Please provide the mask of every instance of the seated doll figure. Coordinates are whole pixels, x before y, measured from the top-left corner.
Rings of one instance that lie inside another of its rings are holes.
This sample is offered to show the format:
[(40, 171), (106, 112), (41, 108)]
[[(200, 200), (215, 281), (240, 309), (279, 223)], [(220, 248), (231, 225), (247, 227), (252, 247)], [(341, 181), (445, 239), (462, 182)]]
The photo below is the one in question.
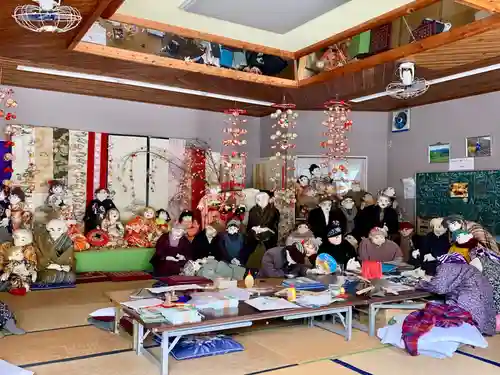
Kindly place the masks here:
[(193, 212), (188, 210), (183, 210), (185, 211), (182, 211), (177, 222), (181, 225), (185, 227), (186, 236), (189, 241), (192, 241), (197, 233), (198, 233), (200, 229), (200, 225), (198, 224), (197, 220), (194, 219)]
[(448, 235), (447, 234), (447, 230), (443, 225), (443, 218), (435, 218), (430, 221), (431, 230), (421, 241), (420, 249), (413, 250), (412, 255), (413, 260), (411, 263), (421, 267), (428, 275), (435, 275), (437, 264), (437, 259), (449, 251), (451, 243)]
[(384, 228), (390, 239), (399, 235), (399, 229), (398, 214), (391, 206), (391, 202), (390, 198), (384, 195), (379, 195), (376, 205), (366, 207), (360, 211), (355, 220), (355, 228), (354, 233), (356, 238), (360, 241), (363, 237), (367, 238), (372, 228)]
[(322, 274), (321, 270), (313, 267), (317, 252), (317, 247), (314, 241), (308, 240), (303, 243), (298, 242), (289, 246), (272, 248), (266, 251), (262, 259), (262, 263), (258, 275), (259, 278), (282, 278), (288, 275), (299, 276), (305, 276), (309, 274)]
[(324, 241), (328, 232), (328, 229), (332, 224), (335, 221), (339, 222), (342, 229), (345, 234), (346, 226), (346, 220), (344, 214), (334, 206), (332, 201), (330, 197), (321, 197), (320, 202), (318, 207), (314, 209), (309, 212), (308, 220), (308, 224), (315, 237), (320, 238)]
[[(480, 248), (476, 248), (470, 251), (471, 260), (470, 264), (478, 269), (489, 282), (493, 290), (493, 299), (497, 315), (497, 322), (499, 321), (500, 317), (500, 256), (491, 250), (482, 247)], [(500, 327), (497, 323), (497, 332), (500, 332)]]
[(100, 227), (102, 220), (104, 220), (106, 212), (110, 209), (116, 207), (111, 198), (110, 190), (104, 188), (100, 188), (95, 191), (95, 198), (91, 200), (86, 209), (85, 215), (83, 220), (85, 224), (85, 235), (92, 230)]
[(14, 315), (11, 311), (6, 304), (0, 301), (0, 338), (4, 337), (2, 331), (16, 335), (20, 335), (25, 334), (25, 331), (17, 327)]
[(420, 247), (419, 244), (419, 240), (418, 236), (414, 232), (414, 226), (409, 222), (401, 222), (400, 225), (400, 242), (399, 244), (403, 254), (403, 262), (407, 263), (412, 264), (416, 263), (412, 255), (414, 251), (418, 251)]
[(124, 246), (125, 244), (124, 235), (126, 230), (120, 220), (120, 213), (117, 208), (112, 208), (107, 211), (104, 219), (101, 224), (102, 230), (106, 232), (109, 237), (109, 241), (107, 245), (111, 247)]
[(158, 230), (161, 234), (169, 232), (171, 228), (170, 226), (171, 218), (169, 213), (164, 209), (161, 209), (156, 211), (156, 218), (155, 223)]
[(465, 258), (467, 262), (471, 262), (470, 252), (474, 249), (479, 247), (483, 247), (473, 236), (472, 234), (466, 231), (462, 230), (455, 230), (452, 235), (452, 240), (453, 242), (448, 252), (449, 253), (456, 253), (461, 255)]
[(132, 219), (127, 223), (125, 227), (125, 231), (124, 240), (127, 242), (128, 246), (135, 247), (152, 247), (150, 232), (149, 227), (145, 225), (143, 217), (137, 216)]
[(193, 259), (196, 260), (206, 258), (210, 256), (218, 260), (220, 258), (218, 245), (219, 237), (217, 231), (213, 226), (207, 225), (204, 229), (195, 236), (192, 242), (192, 249)]
[(493, 298), (493, 292), (492, 287), (488, 281), (477, 268), (468, 264), (463, 256), (456, 253), (446, 254), (438, 258), (438, 265), (436, 271), (436, 275), (429, 281), (421, 281), (416, 288), (445, 296), (446, 304), (460, 307), (470, 313), (479, 330), (486, 335), (494, 335), (496, 326), (496, 313)]
[(41, 227), (35, 230), (35, 243), (37, 251), (38, 267), (38, 273), (37, 282), (45, 284), (70, 284), (74, 283), (76, 279), (75, 271), (75, 264), (73, 243), (67, 233), (68, 229), (66, 222), (60, 219), (53, 219), (46, 224), (45, 228)]
[(369, 233), (368, 238), (364, 238), (359, 245), (359, 259), (363, 261), (390, 262), (394, 261), (397, 262), (401, 262), (403, 258), (403, 254), (399, 246), (395, 242), (388, 240), (386, 231), (382, 228), (376, 228), (372, 229)]
[[(280, 218), (280, 214), (278, 210), (271, 201), (269, 194), (265, 192), (259, 192), (255, 197), (255, 205), (250, 209), (248, 218), (247, 233), (247, 242), (249, 254), (250, 253), (254, 252), (257, 246), (261, 243), (268, 249), (277, 245), (278, 237), (278, 229)], [(266, 241), (262, 241), (262, 238), (266, 238)]]
[(372, 194), (368, 192), (364, 192), (362, 196), (361, 197), (360, 206), (360, 210), (362, 210), (366, 208), (367, 207), (375, 205), (376, 201)]
[(355, 224), (355, 220), (358, 211), (353, 197), (346, 195), (342, 200), (340, 205), (340, 209), (345, 218), (346, 224), (345, 234), (349, 234), (354, 232)]
[(471, 233), (474, 238), (483, 246), (497, 253), (500, 253), (498, 245), (494, 237), (486, 230), (479, 224), (471, 221), (466, 221), (462, 216), (458, 215), (453, 215), (443, 218), (443, 226), (448, 229), (451, 234), (456, 231), (461, 229)]
[(243, 260), (242, 258), (243, 254), (242, 255), (244, 244), (244, 237), (240, 231), (240, 227), (241, 223), (237, 220), (232, 219), (227, 224), (225, 233), (222, 234), (219, 240), (219, 248), (220, 260), (222, 260), (235, 265), (240, 266)]
[(337, 263), (345, 268), (349, 260), (356, 259), (357, 255), (355, 249), (343, 236), (341, 228), (337, 225), (333, 225), (330, 229), (327, 236), (327, 240), (320, 245), (318, 254), (325, 253), (331, 255), (335, 259)]
[(305, 241), (310, 239), (314, 239), (314, 235), (310, 229), (309, 228), (308, 224), (304, 222), (300, 222), (296, 225), (296, 229), (289, 234), (286, 240), (286, 246), (288, 246), (292, 245), (297, 242), (300, 242)]
[(154, 276), (164, 276), (179, 275), (183, 269), (188, 260), (192, 260), (191, 249), (192, 244), (185, 236), (185, 228), (176, 224), (169, 233), (163, 234), (156, 243), (156, 249), (154, 254), (150, 261), (153, 267)]
[(30, 230), (23, 229), (19, 229), (13, 232), (13, 245), (4, 250), (4, 262), (6, 262), (0, 280), (4, 282), (7, 281), (10, 285), (10, 289), (23, 289), (29, 292), (31, 284), (35, 282), (37, 277), (37, 272), (36, 268), (37, 264), (36, 253), (33, 243), (33, 236)]

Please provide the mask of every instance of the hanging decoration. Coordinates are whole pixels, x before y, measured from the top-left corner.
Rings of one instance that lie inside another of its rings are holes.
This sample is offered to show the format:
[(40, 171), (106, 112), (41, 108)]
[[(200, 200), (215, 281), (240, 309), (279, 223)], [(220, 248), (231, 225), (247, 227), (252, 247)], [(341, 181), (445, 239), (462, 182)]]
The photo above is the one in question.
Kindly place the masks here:
[(274, 200), (275, 206), (280, 212), (280, 221), (278, 229), (279, 243), (283, 243), (287, 235), (293, 230), (295, 221), (295, 204), (296, 200), (295, 189), (295, 168), (296, 156), (293, 150), (296, 148), (295, 139), (298, 137), (294, 130), (298, 113), (292, 111), (297, 107), (293, 104), (275, 104), (276, 111), (270, 116), (277, 121), (272, 126), (273, 132), (270, 137), (272, 143), (271, 148), (274, 153), (271, 157), (271, 160), (275, 160), (276, 164), (272, 171), (271, 181), (273, 182)]
[[(17, 117), (15, 111), (18, 104), (14, 97), (14, 90), (10, 88), (4, 88), (0, 90), (0, 119), (7, 121), (5, 122), (16, 120)], [(0, 74), (1, 76), (1, 71)]]
[[(347, 176), (348, 171), (346, 155), (349, 151), (347, 132), (351, 129), (353, 122), (349, 118), (351, 110), (349, 105), (346, 102), (337, 100), (331, 100), (325, 103), (325, 109), (324, 113), (327, 115), (327, 119), (321, 123), (328, 129), (323, 134), (327, 139), (324, 141), (320, 142), (320, 146), (326, 150), (324, 166), (328, 169), (328, 173), (331, 178), (339, 172)], [(345, 176), (340, 178), (344, 180)]]
[(247, 144), (246, 140), (241, 138), (248, 132), (243, 127), (247, 120), (241, 117), (247, 112), (244, 110), (234, 108), (223, 111), (229, 116), (226, 122), (229, 126), (223, 130), (229, 136), (223, 142), (222, 162), (223, 174), (220, 182), (222, 191), (226, 191), (239, 190), (245, 188), (246, 172), (246, 152), (242, 152), (240, 148)]

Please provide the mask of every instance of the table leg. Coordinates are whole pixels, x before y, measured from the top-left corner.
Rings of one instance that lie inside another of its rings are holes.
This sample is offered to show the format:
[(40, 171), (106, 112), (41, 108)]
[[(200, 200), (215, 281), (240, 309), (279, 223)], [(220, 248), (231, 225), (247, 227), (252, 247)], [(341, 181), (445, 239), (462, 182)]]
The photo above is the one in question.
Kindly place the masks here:
[(115, 306), (115, 316), (113, 332), (116, 334), (120, 333), (119, 332), (120, 322), (122, 315), (122, 311), (121, 307), (117, 306), (116, 308)]
[(133, 348), (138, 356), (142, 354), (143, 347), (144, 329), (144, 328), (140, 323), (134, 320), (133, 323)]
[(169, 362), (169, 356), (171, 348), (169, 346), (169, 335), (163, 331), (162, 336), (161, 344), (160, 365), (160, 375), (168, 375), (169, 370), (168, 366)]
[(373, 304), (370, 304), (369, 307), (369, 336), (374, 336), (375, 334), (376, 319), (376, 315), (378, 311), (378, 307), (377, 309)]
[(352, 313), (352, 308), (350, 305), (346, 313), (345, 327), (346, 331), (346, 336), (345, 334), (346, 341), (350, 341), (352, 337), (352, 324), (353, 320)]

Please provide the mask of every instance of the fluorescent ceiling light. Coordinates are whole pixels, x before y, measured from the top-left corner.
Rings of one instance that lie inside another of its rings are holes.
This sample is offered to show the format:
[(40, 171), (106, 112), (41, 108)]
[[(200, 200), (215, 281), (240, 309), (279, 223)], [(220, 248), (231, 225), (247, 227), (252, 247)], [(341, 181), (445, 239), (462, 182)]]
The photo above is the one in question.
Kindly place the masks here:
[[(433, 85), (442, 83), (463, 78), (480, 74), (489, 72), (500, 69), (500, 63), (492, 65), (463, 72), (439, 78), (427, 81), (429, 85)], [(390, 94), (385, 91), (357, 98), (350, 100), (350, 102), (358, 103), (375, 99), (382, 97), (388, 96)]]
[(112, 77), (75, 72), (26, 66), (18, 65), (17, 70), (21, 71), (44, 74), (63, 77), (67, 77), (81, 79), (125, 85), (159, 90), (186, 94), (206, 97), (237, 102), (265, 106), (271, 106), (275, 103), (244, 98), (231, 96), (207, 92), (157, 84)]

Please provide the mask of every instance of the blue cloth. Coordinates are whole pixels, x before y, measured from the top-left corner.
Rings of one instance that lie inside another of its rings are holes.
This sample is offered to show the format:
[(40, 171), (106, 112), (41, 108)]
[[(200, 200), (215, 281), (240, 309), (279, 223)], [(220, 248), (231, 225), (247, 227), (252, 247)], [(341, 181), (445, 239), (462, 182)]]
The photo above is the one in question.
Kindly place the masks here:
[(243, 247), (244, 241), (243, 235), (240, 232), (234, 235), (230, 235), (226, 232), (223, 237), (224, 248), (227, 254), (228, 261), (233, 260), (231, 259), (235, 258), (239, 259), (241, 251)]
[[(216, 336), (190, 336), (181, 338), (176, 346), (171, 351), (172, 356), (177, 360), (182, 360), (191, 359), (210, 356), (221, 355), (236, 352), (243, 351), (244, 347), (239, 343), (230, 337), (222, 335)], [(154, 339), (158, 344), (161, 344), (161, 337), (156, 335), (155, 334)]]

